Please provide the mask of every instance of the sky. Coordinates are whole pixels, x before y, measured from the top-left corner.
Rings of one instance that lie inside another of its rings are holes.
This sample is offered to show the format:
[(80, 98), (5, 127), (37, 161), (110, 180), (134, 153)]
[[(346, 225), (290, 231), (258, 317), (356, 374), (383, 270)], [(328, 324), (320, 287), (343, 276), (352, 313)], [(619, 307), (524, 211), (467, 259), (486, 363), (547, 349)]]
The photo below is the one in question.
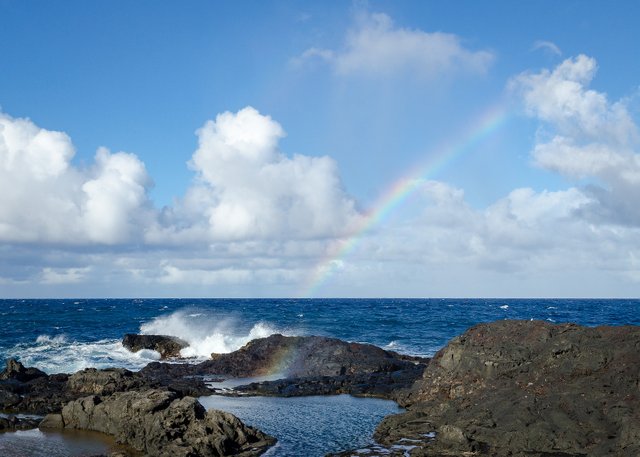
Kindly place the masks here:
[(632, 1), (353, 1), (191, 1), (36, 1), (0, 0), (0, 297), (638, 297), (640, 289), (640, 59), (638, 54), (640, 3)]

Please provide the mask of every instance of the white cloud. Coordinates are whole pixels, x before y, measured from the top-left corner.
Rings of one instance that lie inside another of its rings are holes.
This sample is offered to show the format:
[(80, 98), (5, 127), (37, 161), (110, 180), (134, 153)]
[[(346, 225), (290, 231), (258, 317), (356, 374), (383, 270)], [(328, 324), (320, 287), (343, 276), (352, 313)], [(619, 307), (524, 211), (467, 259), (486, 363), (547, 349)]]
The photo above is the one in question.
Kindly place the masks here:
[(586, 210), (593, 218), (613, 223), (640, 225), (640, 208), (632, 202), (640, 200), (640, 156), (638, 149), (640, 137), (637, 126), (623, 101), (610, 102), (605, 94), (588, 88), (598, 68), (595, 59), (582, 55), (575, 58), (565, 60), (552, 71), (546, 70), (534, 74), (530, 73), (520, 75), (512, 81), (511, 87), (521, 94), (527, 113), (545, 122), (545, 129), (541, 131), (532, 153), (535, 163), (539, 166), (575, 179), (596, 180), (583, 191), (594, 199)]
[(532, 50), (543, 50), (557, 56), (563, 55), (561, 49), (554, 43), (550, 41), (542, 40), (536, 40), (532, 46)]
[(358, 216), (352, 200), (342, 190), (336, 163), (329, 157), (313, 157), (298, 155), (287, 157), (278, 150), (278, 142), (285, 132), (279, 124), (250, 106), (236, 113), (227, 112), (217, 116), (216, 121), (209, 121), (198, 131), (199, 145), (189, 165), (198, 173), (199, 181), (189, 192), (182, 212), (199, 205), (198, 213), (206, 215), (209, 233), (212, 239), (236, 240), (242, 239), (331, 237), (345, 232)]
[(91, 241), (109, 244), (123, 243), (136, 238), (136, 229), (144, 228), (148, 220), (143, 219), (152, 217), (146, 192), (147, 187), (150, 182), (144, 165), (135, 155), (124, 153), (110, 154), (108, 150), (101, 148), (96, 155), (96, 165), (93, 178), (85, 182), (82, 186), (82, 190), (86, 196), (83, 202), (83, 220), (86, 232)]
[(45, 267), (42, 271), (42, 277), (41, 282), (45, 284), (73, 284), (80, 283), (92, 269), (90, 267), (78, 268), (67, 268), (61, 269), (57, 268)]
[(320, 294), (351, 296), (399, 296), (540, 295), (550, 290), (557, 295), (629, 295), (637, 288), (640, 227), (640, 171), (637, 152), (637, 128), (623, 102), (610, 102), (604, 94), (588, 88), (597, 68), (594, 60), (584, 56), (564, 61), (556, 69), (520, 75), (510, 85), (521, 97), (528, 113), (543, 123), (531, 152), (538, 166), (588, 183), (553, 192), (519, 187), (483, 210), (468, 205), (464, 190), (435, 180), (422, 182), (406, 210), (363, 236), (350, 256), (325, 259), (363, 222), (353, 200), (342, 189), (336, 163), (328, 157), (286, 155), (278, 149), (285, 132), (278, 122), (250, 107), (218, 115), (197, 131), (199, 144), (189, 164), (196, 178), (176, 203), (158, 212), (146, 198), (150, 181), (143, 164), (135, 155), (99, 149), (93, 165), (85, 170), (72, 165), (74, 149), (67, 135), (38, 128), (31, 121), (0, 115), (0, 282), (7, 294), (29, 295), (36, 284), (43, 295), (71, 290), (90, 295), (182, 295), (289, 296), (305, 292), (301, 287), (308, 275), (332, 275)]
[(134, 238), (137, 220), (148, 214), (146, 190), (149, 182), (144, 165), (134, 155), (123, 153), (111, 154), (103, 148), (97, 152), (95, 169), (81, 170), (70, 164), (75, 152), (69, 136), (61, 132), (49, 131), (38, 127), (28, 119), (15, 119), (0, 112), (0, 192), (3, 200), (0, 206), (0, 242), (50, 242), (70, 244), (77, 244), (97, 242), (107, 244), (124, 243)]
[(575, 58), (566, 59), (552, 71), (544, 70), (538, 73), (525, 73), (515, 78), (510, 86), (521, 93), (527, 113), (551, 124), (561, 135), (578, 137), (582, 140), (614, 143), (621, 146), (628, 145), (638, 139), (637, 127), (622, 102), (610, 103), (605, 94), (588, 88), (597, 70), (596, 60), (582, 54)]
[(463, 46), (459, 37), (453, 34), (438, 32), (429, 33), (419, 30), (397, 27), (388, 15), (380, 13), (360, 13), (357, 18), (356, 23), (347, 33), (343, 47), (339, 51), (314, 47), (307, 49), (295, 60), (299, 62), (318, 57), (331, 63), (338, 75), (364, 75), (370, 77), (380, 76), (385, 77), (401, 74), (407, 74), (426, 79), (431, 79), (458, 72), (485, 73), (494, 60), (494, 54), (488, 51), (471, 51)]

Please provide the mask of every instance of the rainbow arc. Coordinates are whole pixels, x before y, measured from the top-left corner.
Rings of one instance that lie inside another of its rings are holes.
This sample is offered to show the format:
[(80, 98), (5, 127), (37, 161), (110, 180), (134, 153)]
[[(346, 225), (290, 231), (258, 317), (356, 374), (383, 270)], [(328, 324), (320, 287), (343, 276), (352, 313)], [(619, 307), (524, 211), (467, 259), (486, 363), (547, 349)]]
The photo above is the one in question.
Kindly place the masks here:
[(427, 180), (432, 179), (462, 156), (472, 150), (505, 125), (509, 117), (507, 109), (501, 103), (485, 111), (472, 122), (468, 123), (461, 133), (451, 140), (440, 145), (431, 151), (427, 160), (412, 168), (383, 192), (372, 207), (362, 218), (349, 235), (339, 240), (316, 265), (304, 286), (302, 297), (313, 297), (334, 273), (342, 261), (355, 249), (366, 233), (385, 219)]

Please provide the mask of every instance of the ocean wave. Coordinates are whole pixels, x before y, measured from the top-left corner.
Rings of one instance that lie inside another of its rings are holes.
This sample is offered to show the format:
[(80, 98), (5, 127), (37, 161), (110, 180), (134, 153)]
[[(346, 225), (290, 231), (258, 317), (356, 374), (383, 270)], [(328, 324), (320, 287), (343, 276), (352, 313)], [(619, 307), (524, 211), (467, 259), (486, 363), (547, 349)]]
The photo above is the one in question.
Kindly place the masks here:
[(119, 367), (135, 370), (139, 370), (151, 362), (159, 359), (159, 354), (154, 351), (145, 350), (133, 353), (124, 348), (120, 340), (105, 339), (93, 342), (87, 342), (69, 341), (65, 335), (39, 335), (33, 343), (21, 343), (8, 350), (6, 356), (11, 357), (16, 357), (26, 366), (36, 367), (48, 373), (72, 373), (89, 367), (96, 368)]
[(208, 314), (204, 311), (198, 312), (186, 310), (180, 310), (168, 315), (158, 317), (140, 326), (140, 333), (174, 336), (182, 339), (189, 343), (189, 346), (180, 352), (183, 357), (208, 359), (212, 353), (229, 353), (238, 349), (254, 339), (267, 337), (277, 333), (289, 336), (293, 336), (301, 333), (289, 329), (279, 328), (267, 322), (258, 322), (248, 329), (235, 318)]

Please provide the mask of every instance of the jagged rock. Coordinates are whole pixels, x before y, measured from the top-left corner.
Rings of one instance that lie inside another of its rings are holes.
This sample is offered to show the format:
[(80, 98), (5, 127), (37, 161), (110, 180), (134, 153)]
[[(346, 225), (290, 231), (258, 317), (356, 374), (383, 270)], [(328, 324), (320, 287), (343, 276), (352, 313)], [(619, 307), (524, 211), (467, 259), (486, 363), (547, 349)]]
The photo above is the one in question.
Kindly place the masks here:
[(25, 430), (37, 428), (40, 420), (32, 417), (18, 417), (14, 415), (10, 415), (7, 417), (0, 417), (0, 432), (8, 431)]
[(22, 363), (13, 358), (11, 358), (6, 361), (6, 368), (0, 374), (0, 380), (8, 380), (12, 379), (21, 382), (26, 382), (39, 377), (46, 377), (47, 374), (35, 368), (25, 368)]
[(108, 395), (117, 392), (135, 389), (147, 385), (143, 377), (126, 369), (119, 368), (119, 369), (114, 368), (98, 370), (94, 368), (88, 368), (77, 372), (70, 376), (67, 382), (67, 386), (70, 391), (83, 395), (93, 394), (94, 395)]
[(114, 436), (117, 442), (127, 445), (147, 455), (162, 457), (175, 457), (222, 456), (233, 455), (249, 457), (259, 455), (267, 448), (275, 443), (275, 439), (251, 427), (246, 426), (231, 414), (215, 410), (205, 411), (204, 407), (193, 397), (181, 397), (175, 392), (158, 389), (138, 392), (117, 392), (107, 397), (89, 396), (71, 402), (65, 406), (60, 414), (48, 415), (41, 424), (41, 428), (62, 427), (66, 428), (98, 431)]
[(159, 352), (162, 359), (173, 358), (180, 357), (180, 351), (184, 348), (190, 346), (187, 342), (177, 337), (161, 335), (151, 335), (125, 334), (122, 342), (123, 346), (133, 352), (137, 352), (143, 349), (153, 350)]
[(272, 335), (266, 338), (253, 340), (238, 350), (228, 354), (212, 354), (212, 359), (198, 364), (171, 364), (155, 362), (147, 365), (140, 373), (152, 379), (173, 379), (197, 376), (210, 376), (239, 378), (278, 374), (282, 376), (282, 380), (251, 384), (235, 390), (254, 395), (292, 396), (349, 393), (356, 395), (368, 395), (389, 398), (396, 395), (400, 389), (409, 388), (421, 375), (429, 359), (405, 356), (367, 344), (351, 343), (332, 338), (314, 336), (300, 337), (288, 337), (280, 335)]
[(385, 398), (391, 398), (397, 395), (398, 391), (410, 388), (416, 380), (420, 379), (425, 367), (420, 364), (410, 366), (403, 369), (391, 372), (359, 373), (351, 375), (323, 376), (296, 378), (288, 378), (272, 381), (256, 382), (239, 386), (230, 391), (221, 390), (219, 393), (223, 395), (250, 395), (290, 397), (298, 396), (348, 394), (359, 396), (367, 396)]
[(374, 437), (389, 448), (400, 443), (412, 442), (411, 455), (430, 456), (442, 455), (543, 456), (567, 456), (606, 455), (619, 456), (640, 455), (640, 327), (602, 327), (590, 328), (569, 324), (556, 325), (539, 321), (499, 321), (494, 323), (477, 325), (453, 340), (432, 359), (422, 378), (408, 391), (396, 396), (400, 404), (409, 408), (407, 412), (385, 418), (378, 427)]
[(360, 373), (387, 372), (395, 371), (406, 367), (413, 363), (394, 353), (369, 344), (351, 343), (336, 339), (316, 336), (300, 337), (289, 337), (277, 334), (268, 337), (253, 340), (238, 350), (228, 354), (212, 354), (212, 360), (200, 364), (207, 372), (240, 377), (257, 376), (279, 372), (288, 377), (336, 376)]
[(368, 373), (389, 373), (427, 363), (429, 359), (424, 359), (404, 356), (369, 344), (351, 343), (336, 339), (316, 336), (296, 337), (288, 337), (277, 334), (265, 338), (255, 339), (236, 351), (226, 354), (212, 354), (212, 359), (195, 365), (151, 363), (140, 372), (152, 376), (158, 375), (169, 376), (217, 375), (224, 377), (252, 377), (280, 373), (283, 377), (292, 377), (344, 376)]

